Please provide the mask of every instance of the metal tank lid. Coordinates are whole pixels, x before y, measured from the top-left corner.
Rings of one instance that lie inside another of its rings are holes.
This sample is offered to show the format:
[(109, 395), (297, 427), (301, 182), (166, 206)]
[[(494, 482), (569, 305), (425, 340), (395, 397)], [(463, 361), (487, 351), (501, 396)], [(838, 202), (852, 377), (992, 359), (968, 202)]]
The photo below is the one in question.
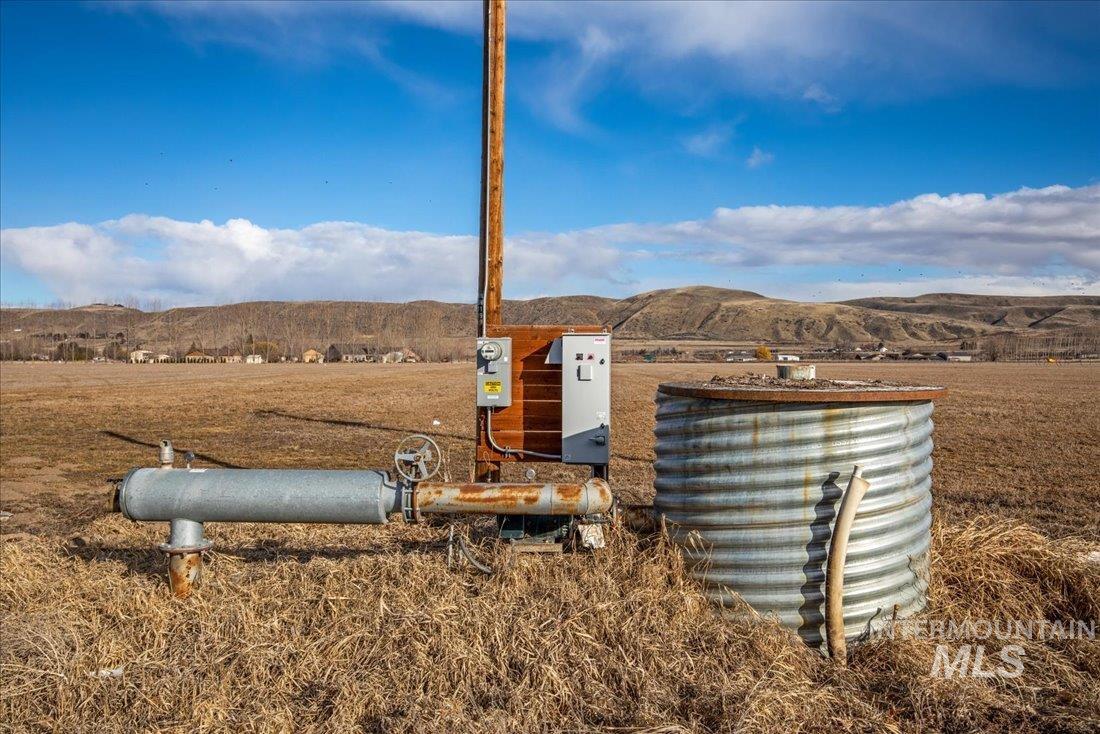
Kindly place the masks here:
[(946, 394), (946, 388), (939, 386), (904, 385), (878, 381), (808, 379), (802, 380), (772, 378), (759, 375), (743, 375), (744, 376), (716, 377), (709, 381), (668, 382), (659, 385), (658, 392), (666, 395), (721, 400), (786, 403), (885, 402), (910, 402), (934, 400)]

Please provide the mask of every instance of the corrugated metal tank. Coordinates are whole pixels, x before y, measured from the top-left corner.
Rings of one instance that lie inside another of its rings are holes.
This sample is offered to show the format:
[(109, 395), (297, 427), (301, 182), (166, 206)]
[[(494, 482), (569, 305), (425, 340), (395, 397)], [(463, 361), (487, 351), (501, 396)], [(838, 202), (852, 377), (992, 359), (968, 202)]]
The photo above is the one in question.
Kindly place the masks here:
[(734, 591), (759, 613), (773, 615), (813, 646), (821, 646), (825, 637), (824, 616), (825, 567), (835, 514), (855, 463), (861, 465), (871, 488), (861, 503), (852, 528), (845, 567), (844, 600), (845, 635), (849, 639), (925, 608), (931, 516), (932, 399), (943, 392), (938, 388), (892, 388), (846, 382), (845, 389), (741, 389), (693, 383), (661, 384), (657, 396), (655, 509), (666, 517), (671, 535), (683, 549), (693, 571), (715, 603), (727, 605)]

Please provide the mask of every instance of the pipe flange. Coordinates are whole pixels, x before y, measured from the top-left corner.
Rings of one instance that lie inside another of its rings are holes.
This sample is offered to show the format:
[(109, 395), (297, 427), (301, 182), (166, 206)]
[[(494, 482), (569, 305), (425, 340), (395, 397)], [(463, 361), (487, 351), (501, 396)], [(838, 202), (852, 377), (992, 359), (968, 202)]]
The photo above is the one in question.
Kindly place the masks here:
[(158, 546), (159, 550), (168, 555), (180, 555), (196, 553), (202, 553), (213, 547), (214, 541), (205, 539), (201, 543), (187, 546), (174, 546), (170, 543), (163, 543)]
[(419, 523), (421, 520), (421, 514), (419, 508), (417, 492), (417, 486), (410, 482), (402, 484), (402, 512), (405, 523)]

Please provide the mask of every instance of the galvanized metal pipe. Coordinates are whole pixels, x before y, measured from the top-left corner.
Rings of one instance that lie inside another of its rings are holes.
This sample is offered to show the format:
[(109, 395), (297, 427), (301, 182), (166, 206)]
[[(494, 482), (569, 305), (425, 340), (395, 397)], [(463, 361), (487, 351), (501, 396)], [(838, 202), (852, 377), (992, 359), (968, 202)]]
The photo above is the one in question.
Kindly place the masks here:
[[(150, 521), (322, 523), (385, 524), (389, 514), (402, 509), (402, 486), (391, 481), (385, 472), (375, 470), (143, 469), (132, 470), (123, 481), (118, 492), (118, 508), (128, 519)], [(525, 484), (420, 482), (415, 489), (415, 508), (419, 513), (470, 514), (583, 515), (609, 511), (614, 500), (606, 480), (591, 479), (583, 483)]]
[(161, 440), (159, 448), (159, 461), (161, 468), (171, 468), (174, 464), (174, 448), (170, 440)]
[(385, 472), (374, 470), (281, 470), (259, 469), (164, 469), (140, 468), (130, 472), (122, 482), (118, 496), (119, 509), (128, 519), (149, 521), (188, 520), (200, 522), (346, 523), (385, 524), (388, 515), (401, 507), (401, 487), (389, 479)]
[(417, 487), (416, 496), (417, 509), (422, 513), (463, 514), (568, 515), (580, 515), (602, 513), (611, 509), (613, 497), (606, 481), (594, 478), (582, 483), (533, 484), (421, 482)]
[(171, 467), (168, 441), (161, 448), (161, 467), (133, 469), (118, 487), (115, 505), (129, 520), (171, 522), (170, 540), (160, 547), (169, 557), (169, 582), (174, 595), (181, 598), (189, 596), (202, 571), (202, 553), (212, 545), (203, 535), (203, 522), (349, 523), (384, 524), (392, 512), (404, 510), (407, 518), (416, 519), (421, 513), (472, 514), (581, 515), (610, 511), (613, 500), (608, 483), (598, 478), (579, 484), (468, 484), (420, 482), (416, 487), (391, 481), (387, 473), (376, 470), (302, 470), (176, 469)]

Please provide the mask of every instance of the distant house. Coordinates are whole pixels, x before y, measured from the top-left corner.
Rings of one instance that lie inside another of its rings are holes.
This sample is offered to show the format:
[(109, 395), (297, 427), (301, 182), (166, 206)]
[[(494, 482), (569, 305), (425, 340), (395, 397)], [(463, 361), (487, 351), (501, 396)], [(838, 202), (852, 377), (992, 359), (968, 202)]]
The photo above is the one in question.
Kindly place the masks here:
[(324, 354), (317, 350), (310, 348), (303, 352), (301, 361), (304, 363), (324, 363)]
[(937, 356), (949, 362), (969, 362), (973, 361), (973, 354), (969, 352), (952, 351), (952, 352), (941, 353)]
[(741, 362), (752, 362), (757, 361), (755, 355), (747, 351), (743, 350), (738, 352), (731, 351), (726, 353), (725, 357), (725, 361), (730, 363)]
[(215, 351), (216, 361), (224, 363), (243, 363), (243, 358), (241, 354), (237, 349), (230, 347), (222, 347)]
[(262, 355), (253, 353), (245, 356), (244, 362), (248, 364), (262, 364), (266, 361)]
[(780, 362), (795, 362), (800, 361), (800, 357), (796, 355), (782, 354), (776, 354), (776, 360)]
[(216, 356), (206, 354), (203, 350), (195, 348), (188, 352), (184, 357), (184, 361), (187, 363), (212, 363), (216, 361)]
[(368, 357), (366, 346), (348, 343), (331, 344), (326, 351), (325, 356), (325, 362), (332, 362), (359, 363), (371, 361)]
[(172, 356), (165, 353), (161, 353), (156, 355), (153, 359), (156, 363), (169, 363), (174, 361)]
[(415, 363), (421, 361), (420, 357), (412, 349), (404, 348), (405, 349), (396, 350), (380, 354), (379, 361), (383, 363)]
[(130, 352), (129, 356), (130, 362), (135, 364), (142, 363), (147, 363), (152, 361), (153, 354), (154, 353), (148, 350), (139, 349)]
[(327, 363), (333, 363), (343, 361), (343, 357), (345, 353), (350, 353), (354, 349), (344, 345), (329, 344), (331, 345), (326, 349), (324, 356), (324, 361)]

